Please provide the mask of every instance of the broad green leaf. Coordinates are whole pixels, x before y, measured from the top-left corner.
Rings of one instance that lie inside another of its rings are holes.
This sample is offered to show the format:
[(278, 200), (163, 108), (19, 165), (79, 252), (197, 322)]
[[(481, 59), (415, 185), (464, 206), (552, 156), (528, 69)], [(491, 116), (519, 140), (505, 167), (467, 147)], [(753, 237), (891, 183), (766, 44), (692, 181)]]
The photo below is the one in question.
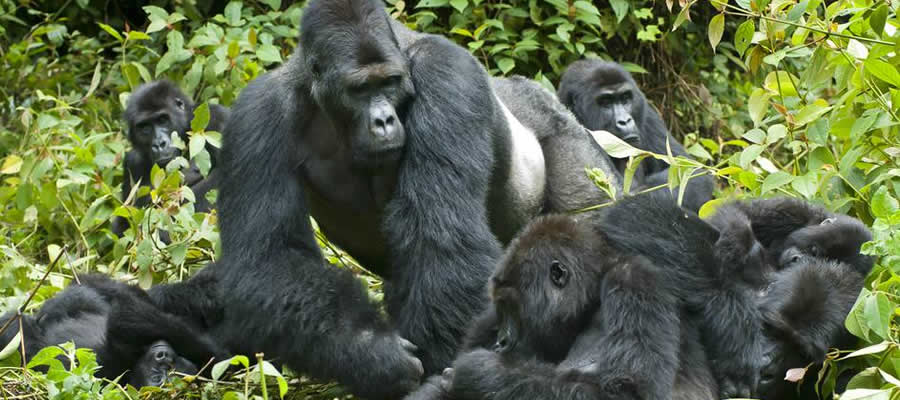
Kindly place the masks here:
[(785, 71), (774, 71), (769, 73), (765, 79), (764, 86), (769, 92), (786, 96), (798, 96), (798, 92), (793, 83), (798, 81), (797, 77)]
[(774, 173), (767, 176), (763, 182), (760, 194), (765, 194), (771, 191), (781, 187), (791, 182), (795, 177), (792, 175), (782, 171), (779, 171)]
[(765, 116), (768, 110), (768, 101), (771, 95), (763, 89), (755, 89), (751, 94), (748, 104), (749, 113), (751, 118), (756, 126), (759, 126), (762, 120)]
[(765, 138), (766, 143), (771, 144), (775, 143), (787, 136), (788, 130), (784, 125), (780, 124), (771, 125), (767, 130), (766, 140)]
[(708, 201), (702, 205), (698, 212), (699, 216), (704, 219), (711, 217), (715, 213), (719, 206), (727, 202), (728, 200), (724, 198), (715, 199)]
[(102, 23), (98, 23), (98, 24), (101, 28), (102, 29), (113, 37), (120, 42), (124, 42), (124, 38), (120, 35), (118, 31), (110, 26)]
[(721, 40), (724, 30), (725, 19), (724, 18), (724, 14), (718, 14), (713, 16), (709, 23), (708, 30), (708, 38), (712, 48), (715, 49)]
[(463, 13), (468, 5), (468, 0), (450, 0), (450, 5), (460, 13)]
[(23, 163), (23, 159), (16, 155), (10, 155), (5, 158), (3, 163), (0, 167), (0, 174), (14, 174), (18, 173), (21, 169)]
[(900, 88), (900, 74), (895, 66), (878, 59), (869, 59), (864, 62), (865, 67), (867, 72), (879, 79), (896, 87)]
[(281, 0), (262, 0), (263, 3), (267, 5), (273, 10), (280, 10), (282, 2)]
[[(9, 343), (6, 343), (2, 350), (0, 350), (0, 360), (4, 360), (13, 354), (17, 351), (21, 342), (22, 335), (20, 330), (13, 337)], [(6, 329), (13, 330), (18, 330), (18, 325), (14, 322)]]
[(752, 42), (752, 38), (755, 31), (755, 25), (753, 19), (748, 19), (739, 26), (735, 34), (734, 40), (734, 44), (739, 56), (743, 55)]
[(885, 341), (880, 343), (869, 346), (863, 348), (841, 357), (842, 360), (861, 356), (865, 355), (878, 354), (883, 352), (889, 348), (892, 343)]
[(750, 165), (752, 161), (756, 160), (765, 148), (764, 146), (756, 144), (749, 146), (741, 152), (739, 160), (740, 167), (745, 170), (749, 169)]
[(796, 178), (790, 183), (793, 189), (802, 195), (807, 199), (811, 199), (816, 194), (817, 188), (817, 181), (818, 177), (816, 171), (811, 171), (804, 175)]
[(282, 62), (282, 58), (278, 48), (271, 44), (263, 44), (257, 49), (256, 53), (260, 60), (267, 63), (278, 63)]
[(620, 24), (627, 14), (628, 10), (630, 6), (629, 2), (626, 0), (610, 0), (609, 3), (612, 8), (614, 13), (616, 17), (616, 22)]
[(875, 33), (880, 36), (883, 36), (884, 30), (888, 15), (889, 11), (889, 7), (887, 3), (883, 3), (872, 12), (869, 21), (870, 25)]
[(864, 310), (864, 314), (867, 325), (871, 330), (883, 339), (890, 339), (890, 322), (893, 311), (890, 301), (884, 293), (878, 292), (866, 300)]
[(793, 6), (787, 16), (787, 21), (796, 21), (802, 17), (806, 11), (809, 4), (809, 0), (804, 0), (799, 3)]
[(205, 148), (205, 138), (201, 135), (192, 135), (189, 142), (189, 157), (192, 159), (202, 150)]
[(208, 102), (204, 102), (196, 107), (193, 112), (194, 116), (191, 122), (191, 130), (195, 132), (199, 132), (204, 131), (208, 124), (210, 120), (210, 110)]
[(231, 26), (235, 27), (243, 25), (243, 21), (241, 19), (241, 15), (243, 4), (239, 1), (232, 1), (225, 7), (224, 14), (227, 23)]
[(594, 131), (590, 131), (592, 138), (601, 146), (608, 155), (614, 158), (627, 158), (649, 153), (643, 150), (634, 147), (629, 144), (608, 131), (598, 130)]
[(417, 3), (416, 8), (443, 7), (449, 5), (449, 0), (423, 0)]
[(766, 138), (766, 133), (760, 129), (754, 128), (744, 133), (743, 138), (753, 143), (757, 144), (761, 144), (765, 142)]
[(794, 124), (797, 126), (802, 126), (817, 120), (832, 109), (832, 107), (828, 105), (826, 101), (822, 99), (817, 99), (817, 100), (804, 106), (798, 113), (794, 115)]
[(515, 66), (515, 60), (511, 58), (505, 57), (501, 58), (497, 61), (497, 65), (503, 74), (505, 74), (512, 70)]
[(900, 204), (897, 199), (894, 198), (886, 186), (880, 186), (872, 197), (870, 204), (872, 215), (878, 218), (885, 218), (889, 217), (900, 210)]

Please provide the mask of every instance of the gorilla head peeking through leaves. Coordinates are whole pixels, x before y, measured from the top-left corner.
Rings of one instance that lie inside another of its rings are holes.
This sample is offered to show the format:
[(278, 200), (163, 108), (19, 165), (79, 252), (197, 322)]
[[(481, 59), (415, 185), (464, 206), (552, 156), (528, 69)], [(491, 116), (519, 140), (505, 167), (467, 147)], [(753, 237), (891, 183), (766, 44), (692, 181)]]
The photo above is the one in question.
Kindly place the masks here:
[[(124, 115), (128, 129), (127, 136), (133, 148), (124, 156), (124, 173), (121, 200), (125, 201), (131, 194), (133, 185), (139, 183), (143, 186), (150, 186), (151, 174), (154, 164), (164, 169), (168, 163), (183, 153), (173, 142), (172, 136), (175, 132), (184, 144), (190, 142), (188, 135), (197, 105), (172, 82), (164, 80), (147, 83), (137, 88), (129, 99)], [(190, 187), (195, 197), (195, 212), (208, 212), (212, 205), (205, 198), (206, 193), (218, 186), (218, 175), (215, 170), (219, 150), (207, 140), (205, 148), (209, 155), (210, 171), (207, 177), (202, 176), (199, 165), (192, 161), (181, 171), (184, 175), (184, 184)], [(209, 121), (205, 129), (211, 131), (223, 132), (230, 110), (217, 104), (209, 104)], [(118, 217), (113, 221), (112, 230), (118, 237), (129, 227), (126, 218)], [(150, 202), (150, 195), (143, 195), (135, 199), (135, 207), (146, 207)], [(168, 234), (160, 233), (164, 241), (168, 241)]]
[[(619, 64), (592, 59), (577, 61), (568, 67), (561, 80), (558, 91), (558, 97), (575, 115), (584, 126), (591, 130), (603, 130), (608, 131), (637, 148), (664, 155), (671, 151), (671, 155), (689, 157), (684, 147), (672, 137), (660, 116), (650, 105), (630, 74)], [(666, 184), (668, 180), (669, 166), (665, 161), (652, 158), (644, 159), (635, 174), (638, 189)], [(683, 203), (685, 207), (696, 211), (712, 197), (713, 181), (708, 175), (693, 177), (688, 181)], [(621, 172), (626, 168), (625, 159), (617, 163)]]

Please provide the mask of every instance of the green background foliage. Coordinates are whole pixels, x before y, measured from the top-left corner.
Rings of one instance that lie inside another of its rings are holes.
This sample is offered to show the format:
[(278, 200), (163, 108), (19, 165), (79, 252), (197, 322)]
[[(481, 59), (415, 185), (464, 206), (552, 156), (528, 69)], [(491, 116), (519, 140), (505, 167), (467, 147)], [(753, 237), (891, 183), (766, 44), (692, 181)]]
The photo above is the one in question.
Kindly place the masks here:
[[(830, 392), (837, 372), (850, 368), (858, 370), (844, 398), (890, 399), (899, 396), (900, 356), (896, 315), (900, 314), (900, 202), (900, 25), (898, 0), (691, 0), (590, 2), (582, 0), (385, 0), (388, 13), (414, 29), (446, 36), (467, 48), (495, 75), (523, 74), (552, 89), (569, 62), (590, 56), (623, 62), (696, 161), (666, 158), (673, 164), (670, 180), (675, 183), (698, 173), (714, 173), (719, 184), (717, 199), (700, 211), (708, 215), (723, 198), (786, 195), (800, 197), (858, 218), (870, 225), (876, 237), (863, 250), (879, 259), (845, 325), (860, 339), (859, 349), (835, 349), (821, 378), (823, 392)], [(137, 3), (99, 0), (0, 0), (0, 253), (0, 310), (16, 308), (37, 288), (25, 311), (31, 311), (81, 273), (100, 272), (143, 286), (181, 280), (217, 256), (216, 213), (194, 213), (191, 194), (175, 164), (153, 172), (152, 209), (138, 209), (120, 200), (121, 160), (127, 147), (121, 115), (130, 92), (142, 83), (165, 77), (177, 82), (198, 102), (230, 105), (248, 82), (287, 59), (296, 43), (303, 2), (162, 0), (141, 9)], [(185, 379), (165, 389), (122, 390), (118, 385), (90, 378), (96, 364), (91, 354), (68, 347), (49, 349), (36, 358), (51, 368), (46, 375), (23, 369), (11, 345), (0, 351), (0, 389), (7, 394), (37, 393), (42, 398), (141, 398), (163, 396), (245, 398), (277, 397), (289, 386), (288, 397), (340, 395), (341, 389), (329, 384), (312, 384), (288, 371), (284, 376), (256, 355), (232, 360), (241, 372), (224, 380)], [(206, 131), (201, 111), (186, 149), (199, 165), (209, 165), (203, 143), (219, 143), (219, 134)], [(380, 281), (320, 236), (324, 252), (338, 268), (353, 268), (379, 297)], [(109, 223), (116, 214), (130, 218), (134, 227), (120, 239), (111, 233)], [(53, 356), (65, 353), (80, 366), (69, 371)], [(166, 246), (153, 233), (159, 227), (169, 231), (173, 241)], [(270, 389), (263, 392), (260, 377), (268, 377)], [(47, 282), (37, 284), (52, 266)]]

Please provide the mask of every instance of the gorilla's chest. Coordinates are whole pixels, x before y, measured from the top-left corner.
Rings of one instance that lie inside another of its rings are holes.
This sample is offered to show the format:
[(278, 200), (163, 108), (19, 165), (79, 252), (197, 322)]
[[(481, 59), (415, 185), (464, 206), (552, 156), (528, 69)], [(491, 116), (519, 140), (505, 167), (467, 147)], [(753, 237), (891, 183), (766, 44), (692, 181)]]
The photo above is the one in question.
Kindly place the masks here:
[(336, 147), (324, 146), (320, 144), (312, 146), (310, 155), (303, 164), (300, 176), (311, 215), (329, 240), (342, 248), (374, 272), (383, 273), (386, 265), (387, 247), (380, 228), (384, 208), (391, 196), (396, 175), (396, 169), (391, 168), (376, 172), (362, 172), (351, 167), (351, 156), (348, 152)]

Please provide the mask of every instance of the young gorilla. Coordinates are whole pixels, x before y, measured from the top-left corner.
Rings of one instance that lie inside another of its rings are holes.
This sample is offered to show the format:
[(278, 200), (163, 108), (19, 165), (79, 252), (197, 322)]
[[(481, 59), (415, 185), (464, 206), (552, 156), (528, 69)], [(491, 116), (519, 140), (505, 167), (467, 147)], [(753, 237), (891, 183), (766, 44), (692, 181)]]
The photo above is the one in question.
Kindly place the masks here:
[[(673, 156), (689, 156), (683, 146), (670, 135), (658, 113), (649, 104), (629, 73), (618, 64), (599, 60), (581, 60), (571, 64), (566, 70), (559, 85), (558, 97), (575, 115), (584, 126), (591, 130), (606, 130), (635, 147), (659, 154), (667, 154), (667, 142)], [(668, 183), (669, 165), (661, 160), (650, 158), (643, 160), (635, 175), (635, 181), (639, 189)], [(686, 208), (696, 211), (707, 201), (711, 199), (713, 188), (713, 179), (705, 175), (690, 179), (685, 194), (683, 204)], [(620, 172), (626, 168), (625, 159), (617, 162)]]
[[(299, 46), (288, 63), (252, 82), (242, 91), (225, 132), (220, 169), (224, 173), (218, 203), (222, 243), (221, 284), (234, 294), (227, 299), (222, 329), (215, 331), (234, 352), (275, 354), (291, 368), (324, 379), (336, 379), (364, 398), (397, 398), (418, 386), (423, 371), (436, 372), (451, 364), (467, 326), (485, 305), (484, 287), (501, 253), (501, 244), (539, 212), (562, 205), (592, 206), (607, 197), (585, 177), (567, 173), (588, 166), (604, 168), (615, 178), (614, 165), (553, 96), (541, 95), (519, 80), (521, 91), (536, 93), (520, 99), (493, 88), (485, 70), (467, 50), (442, 37), (414, 32), (388, 17), (380, 0), (311, 0), (304, 11)], [(327, 237), (385, 279), (386, 319), (358, 281), (348, 271), (328, 267), (315, 240), (309, 217), (313, 216)], [(546, 121), (518, 121), (524, 115), (542, 115)], [(568, 118), (571, 124), (550, 125)]]
[[(672, 271), (631, 249), (615, 235), (605, 235), (615, 221), (611, 216), (597, 226), (565, 216), (541, 217), (528, 226), (510, 245), (489, 286), (493, 304), (476, 322), (468, 337), (464, 351), (444, 375), (432, 378), (407, 400), (444, 399), (464, 400), (537, 398), (546, 399), (714, 399), (718, 389), (709, 371), (698, 333), (679, 298), (685, 295), (674, 285), (685, 280)], [(628, 228), (630, 236), (640, 236), (643, 229), (656, 224), (692, 234), (685, 240), (703, 240), (715, 235), (715, 231), (695, 217), (689, 219), (665, 194), (662, 200), (648, 196), (626, 199), (614, 205), (612, 214), (637, 211), (664, 206), (658, 214), (668, 218)], [(662, 246), (681, 245), (676, 236), (667, 234), (638, 242), (640, 247), (663, 240)]]
[[(96, 354), (100, 369), (96, 372), (99, 377), (111, 379), (124, 375), (123, 382), (136, 386), (162, 386), (171, 370), (191, 374), (197, 372), (197, 365), (203, 365), (211, 359), (225, 360), (226, 352), (217, 345), (205, 331), (221, 313), (212, 293), (214, 276), (202, 273), (190, 281), (154, 287), (149, 293), (138, 288), (98, 275), (82, 276), (80, 284), (72, 284), (52, 298), (46, 301), (36, 315), (22, 315), (23, 340), (27, 359), (31, 358), (42, 348), (70, 341), (80, 348), (91, 348)], [(0, 337), (0, 344), (8, 344), (20, 330), (14, 321)], [(17, 312), (11, 311), (0, 317), (0, 326), (15, 317)]]
[[(786, 370), (820, 362), (830, 346), (844, 347), (852, 343), (853, 337), (843, 327), (843, 322), (861, 290), (864, 278), (873, 265), (873, 258), (859, 254), (862, 243), (871, 240), (871, 234), (861, 222), (843, 215), (835, 215), (822, 208), (796, 199), (781, 198), (724, 204), (708, 221), (722, 233), (716, 246), (721, 268), (713, 277), (718, 283), (703, 303), (705, 344), (714, 370), (719, 376), (723, 397), (793, 398), (797, 388), (782, 379)], [(815, 398), (812, 382), (805, 382), (801, 398)]]
[[(181, 150), (174, 146), (171, 138), (172, 132), (177, 132), (184, 143), (189, 143), (188, 133), (196, 105), (173, 83), (167, 80), (159, 80), (142, 85), (136, 89), (130, 98), (124, 114), (128, 129), (128, 138), (133, 148), (124, 157), (124, 176), (122, 188), (122, 202), (130, 195), (133, 185), (139, 182), (141, 186), (149, 186), (153, 164), (164, 168), (169, 161), (181, 155)], [(210, 155), (213, 168), (205, 179), (194, 162), (184, 171), (184, 184), (190, 187), (195, 196), (195, 211), (206, 212), (212, 207), (204, 195), (218, 185), (218, 175), (215, 171), (218, 155), (218, 149), (207, 142), (206, 149)], [(206, 130), (223, 132), (229, 113), (228, 109), (217, 104), (209, 104), (210, 118)], [(128, 227), (128, 219), (118, 216), (113, 222), (112, 231), (119, 237)], [(134, 204), (138, 207), (149, 206), (150, 196), (146, 195), (136, 199)]]

